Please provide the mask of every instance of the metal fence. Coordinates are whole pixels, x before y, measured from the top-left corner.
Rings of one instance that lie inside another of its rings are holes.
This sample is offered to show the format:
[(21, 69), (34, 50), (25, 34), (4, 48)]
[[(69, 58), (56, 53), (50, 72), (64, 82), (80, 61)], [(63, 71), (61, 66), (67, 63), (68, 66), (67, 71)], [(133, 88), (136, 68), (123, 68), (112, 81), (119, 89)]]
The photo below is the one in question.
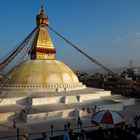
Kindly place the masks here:
[(63, 135), (65, 131), (70, 131), (71, 129), (75, 132), (80, 132), (84, 129), (85, 130), (96, 130), (99, 128), (95, 126), (84, 126), (86, 127), (79, 126), (81, 127), (71, 128), (67, 128), (66, 130), (64, 129), (53, 130), (53, 128), (52, 128), (49, 130), (45, 132), (41, 131), (41, 132), (30, 133), (26, 132), (24, 133), (20, 133), (20, 129), (18, 127), (16, 130), (16, 135), (0, 136), (0, 140), (21, 140), (21, 139), (25, 134), (28, 135), (29, 139), (32, 140), (36, 140), (41, 139), (39, 140), (43, 139), (43, 133), (45, 133), (48, 137), (49, 135), (50, 139), (54, 137)]

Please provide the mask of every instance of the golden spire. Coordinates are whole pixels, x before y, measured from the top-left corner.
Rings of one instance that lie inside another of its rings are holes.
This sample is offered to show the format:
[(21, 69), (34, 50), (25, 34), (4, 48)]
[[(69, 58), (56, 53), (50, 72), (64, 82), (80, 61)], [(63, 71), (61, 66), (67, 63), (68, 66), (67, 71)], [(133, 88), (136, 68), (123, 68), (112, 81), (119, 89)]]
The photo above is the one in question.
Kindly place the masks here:
[(55, 55), (56, 51), (53, 44), (51, 39), (46, 28), (46, 26), (50, 25), (49, 24), (48, 20), (48, 16), (46, 15), (44, 10), (43, 7), (42, 5), (39, 13), (36, 17), (36, 23), (39, 29), (39, 33), (38, 34), (36, 43), (35, 43), (33, 48), (34, 48), (31, 53), (31, 59), (44, 59), (51, 60), (55, 59)]
[(42, 5), (39, 13), (36, 17), (36, 24), (39, 25), (46, 26), (44, 25), (49, 25), (48, 18), (48, 17), (45, 13), (45, 12), (43, 8), (43, 7)]

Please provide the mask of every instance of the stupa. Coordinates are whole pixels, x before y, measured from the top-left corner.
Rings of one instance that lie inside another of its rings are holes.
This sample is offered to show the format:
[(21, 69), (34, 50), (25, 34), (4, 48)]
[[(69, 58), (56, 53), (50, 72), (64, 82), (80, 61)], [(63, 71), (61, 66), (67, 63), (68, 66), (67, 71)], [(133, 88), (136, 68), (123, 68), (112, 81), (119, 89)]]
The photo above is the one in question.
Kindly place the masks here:
[(45, 13), (43, 8), (42, 6), (39, 15), (37, 15), (36, 19), (36, 23), (38, 27), (39, 32), (38, 30), (37, 36), (35, 39), (35, 43), (33, 44), (32, 49), (30, 53), (30, 60), (26, 61), (21, 65), (17, 66), (16, 74), (12, 79), (10, 85), (10, 87), (14, 88), (15, 86), (16, 90), (18, 87), (23, 90), (27, 88), (28, 90), (30, 89), (36, 91), (46, 91), (44, 92), (51, 91), (57, 91), (81, 89), (85, 88), (85, 86), (81, 83), (79, 81), (77, 77), (73, 71), (66, 65), (60, 61), (56, 60), (55, 59), (55, 55), (56, 51), (46, 28), (46, 27), (49, 23), (48, 18)]
[[(15, 66), (15, 68), (11, 71), (11, 74), (14, 70), (14, 74), (8, 84), (7, 82), (5, 87), (4, 87), (0, 98), (3, 98), (0, 104), (0, 121), (15, 119), (19, 119), (28, 122), (26, 123), (31, 123), (44, 121), (68, 117), (86, 116), (93, 112), (95, 105), (97, 109), (112, 108), (117, 110), (123, 108), (125, 98), (122, 104), (122, 98), (111, 96), (111, 91), (105, 91), (102, 89), (88, 88), (80, 82), (74, 72), (66, 65), (60, 61), (56, 60), (55, 59), (56, 50), (48, 33), (47, 28), (48, 24), (49, 24), (47, 15), (46, 15), (42, 6), (39, 13), (36, 17), (36, 22), (38, 31), (36, 36), (33, 42), (32, 48), (30, 51), (30, 60), (25, 61), (19, 65)], [(130, 104), (130, 101), (126, 100), (124, 104)], [(135, 103), (132, 99), (131, 104)], [(86, 111), (82, 109), (89, 109)]]

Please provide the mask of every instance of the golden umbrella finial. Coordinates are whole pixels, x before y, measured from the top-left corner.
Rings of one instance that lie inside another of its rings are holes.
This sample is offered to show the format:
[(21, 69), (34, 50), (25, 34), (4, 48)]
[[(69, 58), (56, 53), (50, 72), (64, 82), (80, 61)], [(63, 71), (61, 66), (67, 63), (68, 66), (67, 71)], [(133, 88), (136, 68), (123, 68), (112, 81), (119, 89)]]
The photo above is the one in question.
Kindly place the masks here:
[(39, 25), (44, 26), (49, 25), (48, 18), (48, 17), (45, 12), (43, 7), (42, 5), (39, 13), (36, 17), (36, 24)]

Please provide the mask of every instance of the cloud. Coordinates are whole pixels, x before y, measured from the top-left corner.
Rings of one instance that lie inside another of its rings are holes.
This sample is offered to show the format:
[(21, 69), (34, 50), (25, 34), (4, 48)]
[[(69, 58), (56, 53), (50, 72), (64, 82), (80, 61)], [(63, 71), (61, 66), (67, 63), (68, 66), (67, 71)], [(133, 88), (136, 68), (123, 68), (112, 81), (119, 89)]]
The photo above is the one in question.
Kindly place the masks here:
[(124, 47), (129, 47), (127, 46), (132, 47), (140, 47), (140, 32), (137, 32), (137, 33), (129, 35), (124, 35), (126, 36), (119, 37), (113, 40), (114, 45), (118, 45)]
[(112, 41), (116, 43), (123, 41), (122, 40), (124, 39), (120, 38), (117, 38)]
[(140, 32), (139, 32), (137, 33), (136, 34), (136, 35), (140, 35)]

